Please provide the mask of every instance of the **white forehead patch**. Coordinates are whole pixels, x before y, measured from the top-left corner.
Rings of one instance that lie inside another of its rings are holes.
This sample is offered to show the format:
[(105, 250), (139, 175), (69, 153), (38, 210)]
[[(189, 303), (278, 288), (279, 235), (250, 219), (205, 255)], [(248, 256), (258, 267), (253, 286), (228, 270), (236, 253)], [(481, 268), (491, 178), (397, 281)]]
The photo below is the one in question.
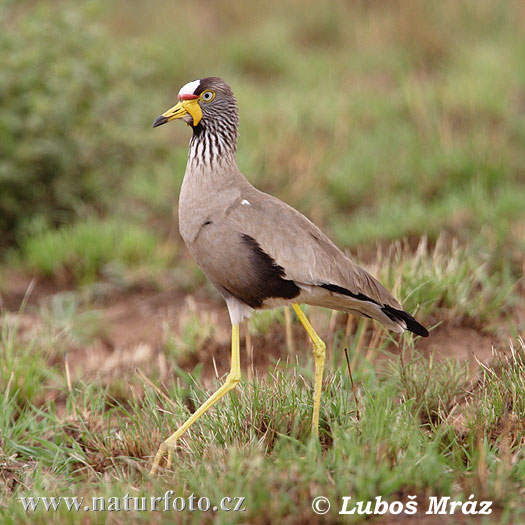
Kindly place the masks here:
[(200, 84), (200, 79), (188, 83), (181, 88), (178, 95), (179, 97), (183, 95), (193, 95), (199, 86)]

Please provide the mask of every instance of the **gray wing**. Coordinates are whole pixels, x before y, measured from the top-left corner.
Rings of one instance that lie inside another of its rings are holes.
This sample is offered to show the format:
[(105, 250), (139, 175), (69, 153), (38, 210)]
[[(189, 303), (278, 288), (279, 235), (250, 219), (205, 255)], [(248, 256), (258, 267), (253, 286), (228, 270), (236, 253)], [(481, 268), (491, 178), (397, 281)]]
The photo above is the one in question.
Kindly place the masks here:
[(232, 296), (255, 309), (276, 304), (275, 299), (287, 302), (295, 301), (349, 312), (373, 318), (393, 330), (400, 332), (407, 328), (421, 335), (426, 335), (426, 330), (402, 309), (398, 301), (373, 277), (349, 258), (309, 220), (290, 206), (275, 198), (252, 188), (244, 188), (240, 197), (231, 201), (221, 214), (202, 227), (194, 242), (189, 247), (200, 266), (225, 297)]
[(399, 302), (372, 276), (348, 257), (316, 226), (308, 219), (292, 207), (273, 197), (255, 190), (253, 198), (242, 199), (251, 203), (243, 205), (241, 200), (232, 204), (226, 213), (226, 220), (232, 228), (255, 239), (262, 250), (272, 258), (284, 270), (286, 278), (302, 284), (317, 286), (323, 284), (341, 287), (356, 295), (362, 294), (378, 302), (397, 308), (401, 308)]
[[(427, 331), (411, 316), (405, 312), (399, 302), (372, 276), (348, 257), (316, 226), (298, 211), (278, 199), (253, 188), (249, 193), (231, 205), (225, 215), (225, 222), (232, 231), (236, 231), (249, 238), (252, 245), (252, 249), (268, 256), (282, 272), (282, 279), (290, 281), (300, 288), (299, 301), (358, 314), (376, 319), (395, 331), (402, 331), (406, 328), (420, 335), (428, 335)], [(292, 298), (292, 288), (286, 288), (284, 297)], [(257, 258), (252, 256), (252, 262), (258, 262)], [(264, 263), (260, 257), (259, 262)]]

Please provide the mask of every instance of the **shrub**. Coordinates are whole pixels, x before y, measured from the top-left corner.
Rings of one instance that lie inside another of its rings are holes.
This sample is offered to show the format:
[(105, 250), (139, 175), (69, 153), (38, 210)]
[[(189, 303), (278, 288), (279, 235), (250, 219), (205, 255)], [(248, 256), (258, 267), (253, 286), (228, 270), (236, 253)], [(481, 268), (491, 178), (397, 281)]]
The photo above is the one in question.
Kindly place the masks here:
[(107, 31), (94, 24), (84, 5), (38, 5), (14, 11), (4, 0), (0, 0), (0, 48), (2, 56), (2, 71), (0, 78), (0, 237), (4, 244), (20, 238), (19, 234), (69, 220), (76, 210), (87, 207), (101, 209), (108, 205), (129, 166), (152, 155), (152, 148), (146, 144), (140, 130), (148, 130), (151, 114), (146, 116), (139, 89), (140, 84), (149, 74), (150, 60), (142, 59), (136, 49), (118, 47)]

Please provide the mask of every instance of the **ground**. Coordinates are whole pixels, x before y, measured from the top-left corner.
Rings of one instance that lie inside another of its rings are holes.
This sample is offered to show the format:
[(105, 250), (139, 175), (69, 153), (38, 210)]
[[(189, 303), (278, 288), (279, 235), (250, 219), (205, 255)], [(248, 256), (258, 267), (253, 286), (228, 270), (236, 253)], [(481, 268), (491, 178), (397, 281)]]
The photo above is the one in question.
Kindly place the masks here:
[[(379, 523), (524, 523), (525, 357), (525, 215), (523, 2), (480, 0), (460, 2), (321, 2), (308, 1), (145, 3), (47, 1), (20, 3), (0, 0), (0, 48), (4, 59), (0, 87), (0, 277), (0, 517), (6, 523), (234, 522), (251, 523), (341, 523), (371, 518), (337, 514), (342, 498), (426, 501), (430, 496), (493, 501), (491, 516), (376, 516)], [(229, 367), (230, 325), (224, 303), (192, 261), (178, 233), (177, 204), (191, 130), (179, 122), (152, 129), (154, 119), (172, 105), (182, 84), (211, 74), (223, 77), (236, 93), (241, 121), (237, 161), (251, 183), (297, 208), (378, 279), (432, 332), (428, 339), (388, 333), (376, 323), (312, 307), (305, 310), (327, 345), (327, 363), (323, 385), (319, 442), (311, 439), (313, 365), (310, 344), (299, 322), (284, 309), (256, 314), (242, 329), (242, 383), (196, 423), (180, 441), (173, 467), (152, 478), (148, 473), (157, 446), (221, 384)], [(207, 496), (215, 505), (225, 496), (246, 496), (245, 513), (84, 512), (25, 510), (20, 497), (162, 496), (170, 489), (174, 497)], [(331, 499), (333, 510), (322, 516), (314, 513), (311, 500), (321, 495)]]

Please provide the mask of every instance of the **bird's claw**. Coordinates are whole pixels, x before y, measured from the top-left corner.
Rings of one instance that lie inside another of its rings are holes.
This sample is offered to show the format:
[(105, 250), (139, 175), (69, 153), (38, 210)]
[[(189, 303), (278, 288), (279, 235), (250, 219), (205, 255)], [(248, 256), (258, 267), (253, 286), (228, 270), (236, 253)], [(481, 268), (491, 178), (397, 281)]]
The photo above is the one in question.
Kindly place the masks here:
[(169, 438), (160, 445), (160, 446), (156, 454), (150, 471), (150, 475), (156, 475), (160, 470), (163, 459), (167, 460), (166, 461), (166, 469), (170, 469), (173, 463), (173, 457), (175, 452), (176, 446), (176, 440), (172, 440)]

